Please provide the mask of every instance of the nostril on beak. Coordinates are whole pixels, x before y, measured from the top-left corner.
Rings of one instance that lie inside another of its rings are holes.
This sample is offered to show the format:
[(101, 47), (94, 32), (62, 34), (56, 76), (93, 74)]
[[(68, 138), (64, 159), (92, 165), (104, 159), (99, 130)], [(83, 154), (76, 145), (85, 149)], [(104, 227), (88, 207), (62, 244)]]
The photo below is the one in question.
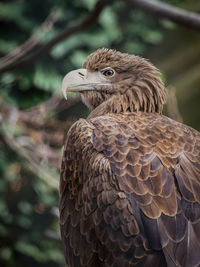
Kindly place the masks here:
[(85, 76), (83, 73), (79, 72), (78, 73), (79, 75), (83, 77)]

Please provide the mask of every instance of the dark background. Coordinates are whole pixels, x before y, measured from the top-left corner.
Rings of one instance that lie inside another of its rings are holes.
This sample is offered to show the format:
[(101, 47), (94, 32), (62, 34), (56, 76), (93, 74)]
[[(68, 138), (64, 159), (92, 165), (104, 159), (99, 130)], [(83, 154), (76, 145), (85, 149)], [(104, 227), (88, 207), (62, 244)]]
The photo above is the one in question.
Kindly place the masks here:
[[(15, 0), (11, 1), (0, 1), (0, 23), (1, 27), (0, 42), (0, 191), (0, 266), (64, 266), (64, 262), (58, 224), (58, 191), (60, 158), (64, 135), (72, 123), (80, 117), (86, 117), (90, 111), (80, 102), (79, 96), (71, 94), (67, 103), (61, 96), (61, 85), (62, 79), (66, 73), (76, 68), (80, 68), (88, 54), (101, 47), (113, 48), (123, 52), (132, 53), (148, 58), (161, 70), (168, 94), (168, 103), (165, 109), (165, 114), (200, 130), (200, 30), (190, 25), (184, 26), (162, 16), (155, 15), (149, 10), (143, 10), (131, 1), (113, 1), (107, 0), (107, 6), (102, 0), (95, 8), (96, 0), (59, 0)], [(178, 7), (187, 11), (200, 12), (200, 0), (163, 0), (155, 3), (169, 3), (171, 10)]]

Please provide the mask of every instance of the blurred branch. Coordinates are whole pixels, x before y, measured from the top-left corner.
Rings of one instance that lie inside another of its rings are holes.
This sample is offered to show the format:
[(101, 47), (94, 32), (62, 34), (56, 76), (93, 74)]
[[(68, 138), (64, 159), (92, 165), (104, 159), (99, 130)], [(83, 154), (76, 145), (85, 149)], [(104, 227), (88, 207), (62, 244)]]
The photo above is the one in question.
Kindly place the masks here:
[[(8, 55), (0, 59), (0, 73), (18, 68), (23, 68), (28, 65), (32, 63), (37, 59), (48, 54), (51, 49), (57, 44), (63, 40), (68, 38), (72, 35), (86, 29), (90, 27), (96, 23), (101, 13), (107, 5), (113, 4), (114, 0), (99, 0), (96, 4), (94, 8), (84, 20), (80, 21), (76, 21), (69, 24), (47, 43), (40, 46), (37, 45), (41, 42), (41, 38), (36, 37), (35, 35), (28, 40), (24, 44), (17, 48)], [(152, 0), (128, 0), (127, 2), (131, 3), (135, 7), (140, 9), (147, 13), (151, 14), (158, 17), (165, 18), (181, 25), (187, 26), (196, 30), (200, 30), (200, 15), (192, 12), (186, 11), (176, 7), (166, 4)], [(42, 25), (41, 28), (44, 28), (44, 31), (48, 31), (52, 26), (58, 17), (58, 13), (52, 13), (46, 20)]]
[(23, 161), (24, 159), (29, 170), (31, 170), (35, 175), (36, 173), (38, 177), (45, 182), (50, 186), (55, 189), (59, 188), (58, 187), (58, 182), (59, 182), (56, 178), (56, 176), (52, 175), (51, 172), (48, 171), (41, 167), (41, 164), (38, 164), (37, 159), (36, 157), (31, 155), (26, 148), (21, 145), (13, 138), (9, 135), (5, 133), (1, 128), (0, 130), (0, 134), (1, 140), (2, 140), (7, 144), (9, 148), (17, 154)]
[(37, 31), (37, 32), (32, 35), (25, 43), (20, 46), (19, 46), (12, 51), (8, 54), (0, 59), (0, 71), (9, 67), (10, 66), (11, 66), (20, 60), (37, 46), (40, 42), (46, 33), (50, 31), (55, 23), (59, 16), (59, 14), (58, 10), (51, 12), (42, 24), (40, 28)]
[[(0, 99), (0, 124), (6, 123), (12, 125), (13, 129), (18, 125), (24, 129), (25, 129), (26, 133), (30, 136), (32, 135), (32, 139), (40, 143), (48, 143), (48, 145), (61, 147), (63, 145), (64, 135), (64, 131), (70, 127), (72, 123), (72, 120), (63, 121), (61, 120), (52, 118), (52, 115), (54, 115), (69, 108), (80, 101), (80, 97), (75, 97), (68, 100), (68, 104), (65, 100), (65, 104), (63, 103), (61, 107), (59, 103), (63, 101), (59, 96), (54, 96), (46, 101), (26, 111), (21, 111), (16, 108), (4, 103), (2, 99)], [(49, 111), (51, 111), (51, 117), (47, 116)]]
[(57, 95), (53, 95), (51, 98), (23, 112), (21, 110), (21, 117), (28, 120), (36, 116), (38, 116), (38, 112), (42, 112), (45, 113), (51, 111), (51, 115), (54, 114), (56, 114), (63, 111), (68, 109), (78, 103), (81, 102), (81, 98), (80, 95), (78, 95), (67, 100), (67, 101), (62, 97)]
[(84, 20), (80, 21), (76, 21), (65, 27), (64, 29), (48, 42), (40, 47), (36, 49), (35, 50), (35, 45), (30, 49), (26, 52), (25, 52), (23, 56), (26, 55), (26, 57), (21, 58), (20, 56), (18, 60), (12, 62), (12, 61), (6, 65), (0, 65), (0, 73), (18, 68), (22, 68), (30, 64), (38, 58), (48, 54), (52, 47), (63, 40), (69, 37), (73, 34), (79, 32), (88, 28), (95, 24), (96, 21), (98, 20), (99, 16), (105, 7), (113, 2), (115, 0), (99, 0), (95, 6), (93, 10)]
[(138, 8), (144, 11), (145, 12), (161, 18), (165, 18), (178, 24), (189, 27), (193, 29), (200, 30), (200, 15), (196, 13), (183, 10), (183, 9), (166, 4), (158, 1), (152, 0), (128, 0), (133, 6)]
[(167, 113), (169, 117), (173, 119), (182, 123), (183, 123), (183, 120), (181, 115), (179, 111), (178, 104), (176, 96), (176, 92), (175, 88), (171, 87), (169, 87), (167, 91)]
[[(72, 119), (65, 122), (60, 120), (48, 117), (47, 113), (50, 109), (54, 113), (57, 109), (62, 98), (54, 95), (51, 99), (34, 107), (27, 111), (21, 111), (14, 107), (5, 104), (1, 98), (0, 101), (0, 137), (3, 142), (22, 159), (22, 162), (38, 177), (54, 188), (57, 188), (58, 182), (56, 178), (58, 176), (56, 172), (60, 165), (60, 158), (59, 151), (63, 144), (65, 130), (69, 129), (72, 123)], [(78, 96), (69, 100), (68, 104), (65, 102), (62, 107), (64, 110), (72, 106), (80, 100)], [(59, 112), (61, 110), (59, 106)]]

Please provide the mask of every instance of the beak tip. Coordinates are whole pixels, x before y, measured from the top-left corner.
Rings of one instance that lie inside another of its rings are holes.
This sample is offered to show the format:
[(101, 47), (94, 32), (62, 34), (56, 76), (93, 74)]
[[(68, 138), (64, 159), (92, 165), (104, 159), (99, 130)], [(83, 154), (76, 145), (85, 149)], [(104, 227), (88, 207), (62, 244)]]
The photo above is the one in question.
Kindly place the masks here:
[(64, 77), (62, 84), (61, 90), (63, 95), (66, 100), (67, 100), (67, 85)]
[(70, 90), (70, 86), (71, 87), (77, 84), (80, 84), (83, 80), (82, 75), (80, 78), (79, 72), (83, 73), (85, 75), (86, 70), (84, 69), (77, 69), (79, 70), (75, 70), (70, 72), (66, 75), (65, 76), (62, 82), (62, 92), (65, 99), (67, 100), (67, 92), (71, 92)]
[(67, 89), (63, 89), (62, 87), (62, 93), (65, 99), (67, 100)]

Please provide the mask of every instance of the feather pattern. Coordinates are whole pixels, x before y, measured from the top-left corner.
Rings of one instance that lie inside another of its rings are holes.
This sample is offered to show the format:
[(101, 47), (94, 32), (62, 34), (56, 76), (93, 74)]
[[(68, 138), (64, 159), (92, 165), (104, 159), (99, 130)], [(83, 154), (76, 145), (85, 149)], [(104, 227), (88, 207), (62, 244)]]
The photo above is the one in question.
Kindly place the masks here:
[[(200, 210), (198, 189), (199, 183), (199, 171), (197, 163), (200, 159), (200, 152), (195, 144), (200, 143), (200, 135), (195, 130), (160, 115), (138, 112), (139, 113), (117, 115), (113, 114), (85, 120), (80, 120), (73, 126), (68, 134), (68, 139), (65, 146), (62, 166), (60, 207), (61, 215), (61, 227), (65, 233), (63, 237), (64, 243), (74, 256), (79, 257), (80, 264), (76, 266), (99, 266), (93, 263), (96, 259), (105, 266), (147, 266), (157, 261), (157, 266), (165, 266), (164, 257), (169, 259), (171, 266), (198, 266), (199, 262), (200, 242), (199, 237), (196, 233), (200, 233)], [(75, 266), (72, 260), (69, 266)], [(188, 146), (184, 140), (188, 140)]]
[[(64, 148), (61, 169), (60, 192), (60, 199), (59, 203), (61, 232), (67, 264), (72, 267), (84, 266), (91, 267), (99, 266), (110, 267), (152, 266), (159, 267), (191, 267), (200, 266), (200, 134), (193, 129), (159, 114), (161, 110), (164, 96), (155, 92), (160, 81), (149, 73), (146, 78), (148, 82), (142, 81), (142, 77), (136, 81), (132, 91), (127, 88), (126, 94), (119, 98), (119, 94), (115, 94), (95, 108), (87, 120), (82, 119), (76, 122), (68, 132)], [(117, 51), (110, 54), (103, 50), (108, 57), (100, 57), (100, 53), (92, 55), (85, 64), (87, 68), (94, 68), (97, 64), (110, 66), (109, 59), (120, 70), (124, 65), (127, 59), (127, 54), (122, 57)], [(135, 104), (138, 96), (138, 107), (145, 107), (141, 111)], [(117, 104), (113, 99), (119, 99)], [(128, 104), (130, 109), (126, 110)], [(136, 99), (131, 102), (132, 98)]]

